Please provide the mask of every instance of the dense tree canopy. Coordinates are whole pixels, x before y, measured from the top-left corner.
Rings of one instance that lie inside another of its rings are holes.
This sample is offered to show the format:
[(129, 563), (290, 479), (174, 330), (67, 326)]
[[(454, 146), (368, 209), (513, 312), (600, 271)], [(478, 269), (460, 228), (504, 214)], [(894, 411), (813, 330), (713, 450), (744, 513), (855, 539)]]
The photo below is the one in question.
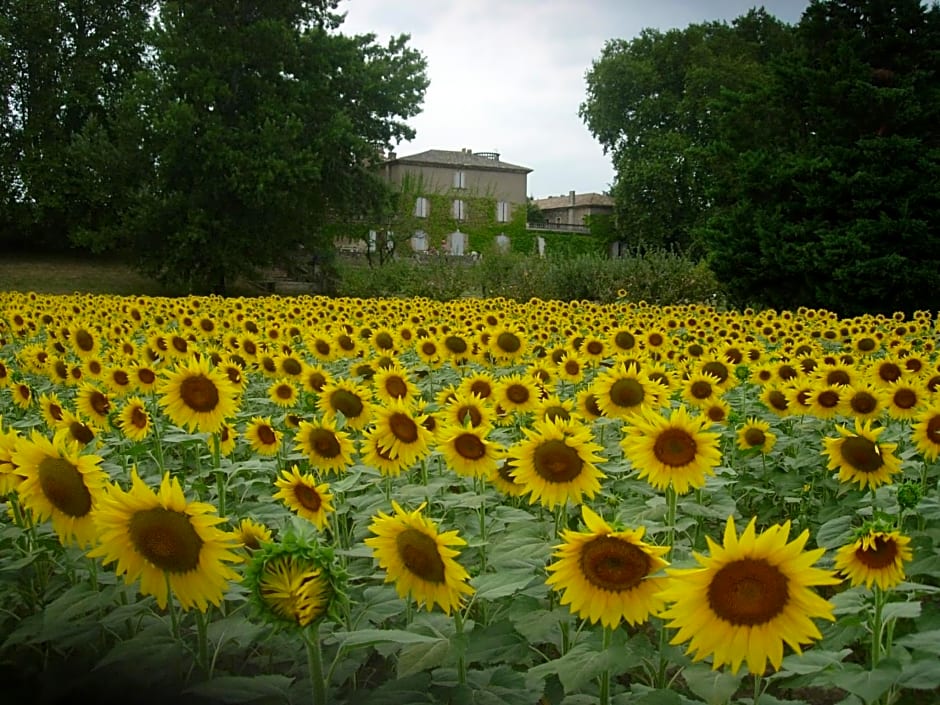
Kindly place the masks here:
[[(16, 210), (33, 211), (35, 224), (95, 250), (119, 248), (132, 252), (145, 272), (194, 291), (224, 291), (233, 277), (294, 256), (300, 245), (322, 261), (330, 259), (333, 244), (322, 234), (323, 223), (347, 214), (383, 209), (389, 194), (373, 169), (377, 157), (394, 144), (414, 136), (405, 121), (419, 112), (427, 85), (425, 60), (402, 35), (380, 45), (374, 35), (342, 35), (336, 0), (273, 0), (261, 3), (242, 0), (163, 0), (139, 22), (136, 43), (129, 37), (124, 51), (133, 60), (112, 97), (106, 73), (91, 76), (77, 93), (89, 102), (108, 106), (103, 118), (91, 109), (72, 117), (68, 111), (47, 106), (40, 116), (26, 103), (5, 117), (2, 174), (6, 188), (3, 225), (21, 234), (23, 217), (12, 217)], [(22, 44), (23, 70), (0, 75), (12, 92), (31, 92), (31, 74), (56, 75), (56, 70), (36, 63), (42, 58), (77, 74), (75, 59), (49, 51), (30, 53), (29, 29), (40, 21), (25, 1), (4, 14), (1, 50)], [(44, 47), (71, 47), (72, 20), (56, 13), (60, 6), (125, 8), (130, 2), (40, 2), (50, 8), (39, 43)], [(56, 106), (71, 89), (56, 83), (41, 97)], [(38, 143), (31, 131), (65, 145), (66, 158)], [(100, 222), (80, 211), (83, 206), (106, 206), (108, 218)], [(116, 29), (101, 25), (94, 35), (108, 47)], [(103, 57), (96, 67), (116, 65)], [(60, 208), (53, 214), (46, 201)]]
[(588, 125), (612, 156), (618, 173), (614, 190), (621, 236), (642, 244), (672, 243), (706, 253), (714, 269), (738, 301), (780, 307), (821, 306), (846, 314), (926, 308), (940, 283), (939, 186), (940, 180), (940, 33), (940, 8), (913, 0), (813, 0), (796, 27), (785, 25), (756, 10), (730, 24), (695, 25), (665, 34), (647, 32), (631, 42), (610, 42), (588, 75), (588, 98), (581, 110)]

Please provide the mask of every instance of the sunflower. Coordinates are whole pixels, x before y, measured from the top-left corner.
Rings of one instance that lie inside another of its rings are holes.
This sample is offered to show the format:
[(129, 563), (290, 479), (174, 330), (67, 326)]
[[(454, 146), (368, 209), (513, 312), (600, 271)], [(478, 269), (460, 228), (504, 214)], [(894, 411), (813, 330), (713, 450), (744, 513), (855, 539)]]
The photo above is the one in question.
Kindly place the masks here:
[(290, 470), (283, 470), (280, 478), (276, 479), (274, 485), (280, 489), (272, 498), (282, 500), (287, 507), (312, 523), (321, 531), (326, 528), (329, 514), (333, 512), (332, 496), (329, 492), (329, 484), (323, 483), (318, 485), (314, 476), (307, 474), (301, 475), (297, 466), (293, 465)]
[(504, 494), (511, 497), (518, 497), (526, 494), (526, 487), (515, 480), (514, 474), (516, 468), (510, 459), (504, 458), (490, 473), (487, 477), (488, 481)]
[(916, 423), (912, 424), (912, 438), (917, 450), (921, 453), (925, 460), (932, 462), (940, 455), (940, 404), (936, 403), (920, 412), (915, 418)]
[(484, 371), (472, 371), (462, 378), (455, 391), (460, 394), (473, 394), (482, 399), (488, 399), (492, 401), (496, 381), (491, 373)]
[(923, 384), (915, 379), (903, 380), (885, 385), (885, 394), (887, 401), (887, 413), (892, 419), (901, 420), (914, 419), (926, 403), (929, 395)]
[(827, 470), (839, 470), (838, 479), (843, 482), (857, 482), (861, 490), (869, 487), (873, 490), (883, 484), (890, 483), (893, 475), (901, 471), (901, 460), (893, 454), (897, 447), (895, 443), (877, 443), (878, 436), (884, 431), (884, 427), (872, 429), (870, 421), (863, 421), (856, 419), (854, 432), (844, 426), (837, 426), (841, 438), (824, 438), (823, 442), (825, 449), (821, 452), (829, 458)]
[(137, 391), (142, 392), (149, 392), (155, 389), (159, 381), (159, 377), (155, 368), (149, 364), (138, 362), (130, 366), (129, 373)]
[(443, 404), (442, 415), (445, 423), (452, 425), (489, 428), (493, 423), (495, 412), (493, 404), (472, 393), (461, 392), (456, 389), (452, 396)]
[(269, 385), (267, 395), (270, 401), (282, 408), (288, 409), (294, 407), (297, 403), (299, 396), (298, 390), (296, 384), (291, 378), (283, 377), (276, 379)]
[(316, 394), (320, 394), (326, 384), (333, 381), (332, 375), (323, 367), (319, 365), (305, 365), (305, 369), (302, 378), (302, 383), (304, 390)]
[(134, 382), (130, 375), (126, 366), (119, 364), (112, 364), (107, 367), (104, 376), (104, 381), (108, 389), (115, 395), (119, 397), (123, 396), (131, 392), (135, 387)]
[(239, 576), (224, 563), (241, 560), (233, 550), (236, 545), (235, 536), (216, 527), (225, 520), (217, 516), (215, 507), (206, 503), (187, 501), (178, 480), (165, 473), (157, 493), (143, 482), (134, 467), (131, 474), (131, 489), (127, 492), (113, 485), (102, 499), (95, 520), (99, 544), (87, 554), (93, 558), (102, 558), (105, 564), (116, 562), (116, 571), (129, 585), (140, 578), (140, 593), (154, 596), (161, 610), (166, 607), (170, 589), (184, 609), (196, 608), (205, 613), (209, 603), (219, 605), (230, 581), (240, 580)]
[(92, 424), (81, 419), (68, 409), (63, 409), (62, 414), (62, 419), (56, 426), (55, 436), (59, 439), (72, 444), (76, 444), (80, 447), (88, 445), (94, 441), (98, 434), (98, 429)]
[(95, 385), (89, 382), (85, 382), (80, 386), (75, 399), (76, 407), (80, 414), (94, 423), (105, 428), (109, 427), (109, 414), (111, 410), (111, 404), (108, 396)]
[(393, 500), (394, 516), (381, 512), (374, 518), (369, 528), (374, 535), (363, 542), (372, 549), (375, 558), (386, 573), (385, 582), (394, 582), (397, 594), (403, 598), (411, 598), (430, 612), (436, 603), (447, 614), (460, 607), (464, 596), (475, 592), (467, 582), (470, 575), (455, 559), (460, 553), (454, 547), (467, 545), (457, 534), (457, 530), (439, 533), (436, 523), (421, 515), (425, 503), (412, 512), (406, 512)]
[(678, 629), (671, 644), (689, 643), (687, 651), (697, 662), (712, 654), (714, 670), (727, 663), (735, 674), (745, 660), (751, 673), (762, 676), (769, 662), (775, 670), (781, 667), (785, 642), (797, 653), (802, 653), (802, 646), (822, 636), (812, 620), (818, 618), (834, 620), (832, 605), (812, 591), (812, 586), (837, 584), (839, 580), (832, 571), (811, 567), (823, 554), (825, 549), (803, 550), (809, 538), (808, 530), (789, 543), (790, 522), (773, 525), (757, 536), (753, 518), (742, 535), (738, 537), (733, 519), (728, 517), (723, 544), (719, 545), (707, 537), (710, 555), (693, 554), (700, 567), (688, 569), (666, 569), (672, 579), (659, 596), (671, 605), (662, 613), (668, 627)]
[(661, 403), (662, 387), (652, 381), (637, 365), (622, 363), (596, 377), (591, 387), (597, 400), (597, 404), (606, 417), (624, 419), (646, 408), (658, 408)]
[(275, 456), (279, 450), (283, 433), (274, 428), (271, 417), (254, 416), (248, 423), (243, 434), (252, 449), (261, 455), (268, 456)]
[(315, 422), (301, 421), (295, 438), (296, 449), (305, 453), (312, 465), (321, 471), (334, 471), (341, 474), (352, 462), (354, 449), (352, 440), (346, 432), (337, 430), (335, 423), (329, 417)]
[(151, 428), (151, 420), (144, 401), (139, 396), (132, 396), (127, 399), (122, 408), (117, 419), (117, 425), (126, 437), (137, 442), (144, 440), (149, 435)]
[(731, 406), (724, 398), (716, 398), (701, 409), (701, 414), (713, 424), (717, 424), (721, 425), (726, 423), (731, 413)]
[(578, 413), (575, 407), (575, 401), (570, 398), (562, 398), (556, 394), (549, 394), (539, 400), (539, 402), (534, 411), (535, 420), (544, 420), (551, 421), (555, 420), (566, 421), (571, 420), (577, 417)]
[(0, 416), (0, 497), (15, 490), (24, 479), (13, 460), (13, 455), (16, 444), (20, 437), (19, 430), (11, 428), (4, 431), (2, 423), (2, 416)]
[(375, 394), (379, 401), (383, 403), (399, 400), (411, 405), (421, 395), (417, 387), (409, 378), (407, 370), (399, 365), (395, 365), (378, 370), (373, 379)]
[(825, 419), (830, 419), (837, 415), (841, 410), (843, 406), (842, 401), (842, 393), (845, 388), (837, 385), (825, 384), (821, 385), (818, 381), (814, 386), (809, 398), (811, 406), (811, 412), (814, 417)]
[(237, 431), (227, 422), (223, 422), (216, 434), (207, 438), (207, 445), (211, 453), (215, 453), (215, 438), (218, 437), (219, 447), (219, 452), (221, 456), (229, 456), (235, 449), (237, 438)]
[(669, 564), (661, 557), (668, 553), (669, 547), (652, 546), (642, 541), (644, 528), (616, 531), (586, 505), (582, 505), (582, 516), (588, 531), (578, 532), (566, 529), (562, 534), (563, 544), (556, 546), (555, 561), (546, 568), (550, 575), (545, 582), (555, 590), (563, 592), (560, 604), (569, 606), (572, 612), (593, 623), (602, 622), (606, 627), (617, 628), (623, 620), (632, 625), (645, 622), (651, 614), (657, 614), (665, 604), (659, 595), (668, 582), (666, 578), (654, 578), (650, 577)]
[(233, 533), (239, 544), (244, 548), (250, 552), (261, 548), (262, 544), (272, 541), (272, 532), (268, 527), (249, 518), (246, 518), (241, 520), (238, 526)]
[(47, 427), (54, 430), (62, 420), (64, 409), (62, 403), (57, 394), (53, 393), (42, 393), (39, 398), (39, 404), (42, 417)]
[(519, 329), (513, 326), (503, 325), (494, 330), (489, 338), (489, 351), (493, 358), (504, 365), (510, 365), (518, 361), (525, 355), (528, 346), (524, 333)]
[(862, 420), (875, 418), (880, 416), (886, 405), (885, 394), (884, 390), (866, 381), (860, 381), (848, 386), (842, 391), (842, 404), (840, 410), (841, 415)]
[(737, 447), (743, 450), (757, 450), (762, 454), (766, 454), (770, 452), (776, 443), (776, 435), (770, 432), (770, 425), (768, 422), (749, 417), (743, 427), (738, 430), (737, 435)]
[(592, 389), (586, 388), (577, 393), (575, 402), (576, 413), (589, 422), (602, 417), (603, 414), (597, 403), (597, 399)]
[(379, 470), (382, 475), (388, 477), (398, 477), (402, 471), (409, 467), (410, 463), (405, 462), (406, 457), (397, 457), (382, 443), (386, 440), (383, 432), (374, 426), (364, 432), (360, 448), (360, 463), (371, 466)]
[(345, 425), (355, 429), (362, 429), (371, 421), (372, 415), (371, 391), (367, 388), (350, 380), (338, 380), (325, 385), (321, 394), (317, 401), (317, 408), (325, 418), (335, 419), (341, 414), (345, 420)]
[(412, 414), (409, 406), (405, 402), (396, 400), (388, 403), (377, 411), (374, 417), (376, 443), (392, 459), (399, 459), (405, 468), (430, 453), (429, 445), (433, 436), (422, 424), (423, 419)]
[(501, 453), (497, 445), (487, 439), (488, 427), (470, 427), (451, 424), (441, 426), (437, 449), (441, 452), (446, 463), (457, 474), (469, 477), (487, 477), (496, 469)]
[(578, 353), (571, 351), (567, 351), (561, 358), (557, 364), (555, 369), (559, 379), (569, 383), (576, 384), (580, 382), (584, 378), (585, 370), (585, 361), (579, 357)]
[(519, 374), (512, 374), (500, 378), (496, 384), (494, 392), (494, 401), (507, 412), (524, 413), (531, 411), (537, 407), (539, 402), (539, 391), (533, 379)]
[(702, 407), (707, 405), (722, 394), (723, 390), (719, 387), (717, 378), (710, 374), (701, 372), (693, 372), (683, 381), (681, 389), (681, 398), (688, 404), (697, 407)]
[(207, 358), (192, 357), (172, 370), (165, 373), (165, 377), (158, 385), (159, 402), (174, 424), (192, 431), (216, 433), (225, 419), (237, 411), (236, 390), (226, 375), (215, 368), (210, 367)]
[(760, 401), (772, 412), (779, 417), (785, 417), (791, 414), (791, 407), (790, 402), (786, 394), (780, 386), (776, 384), (766, 384), (763, 388), (759, 396)]
[[(261, 604), (279, 621), (302, 627), (306, 627), (327, 613), (334, 593), (329, 579), (319, 564), (289, 552), (265, 558), (251, 582), (256, 584), (256, 602)], [(254, 576), (254, 570), (249, 574)]]
[(853, 587), (864, 584), (870, 589), (874, 582), (881, 590), (889, 590), (898, 585), (905, 577), (904, 564), (912, 559), (912, 552), (909, 546), (911, 539), (895, 531), (886, 531), (870, 529), (863, 533), (852, 543), (837, 549), (833, 566), (849, 579)]
[(526, 438), (509, 449), (507, 454), (515, 468), (513, 475), (516, 482), (527, 488), (530, 504), (540, 501), (544, 506), (553, 507), (566, 504), (570, 500), (576, 504), (580, 504), (584, 495), (592, 499), (600, 488), (600, 480), (605, 477), (596, 464), (604, 460), (597, 454), (604, 449), (595, 443), (589, 427), (577, 421), (543, 419), (535, 422), (533, 429), (523, 429)]
[(28, 410), (32, 405), (34, 397), (33, 393), (29, 385), (24, 382), (16, 382), (11, 385), (12, 400), (17, 407), (24, 410)]

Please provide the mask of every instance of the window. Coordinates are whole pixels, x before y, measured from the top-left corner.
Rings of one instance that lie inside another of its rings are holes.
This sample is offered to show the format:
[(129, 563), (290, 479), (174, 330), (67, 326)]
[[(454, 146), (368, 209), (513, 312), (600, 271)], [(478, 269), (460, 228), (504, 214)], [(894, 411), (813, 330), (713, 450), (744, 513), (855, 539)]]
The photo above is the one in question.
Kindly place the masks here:
[(454, 173), (454, 188), (461, 189), (466, 188), (466, 176), (464, 170), (459, 170)]
[(419, 230), (414, 233), (411, 239), (411, 247), (414, 252), (427, 252), (428, 248), (428, 238), (426, 232)]
[(464, 220), (466, 217), (466, 209), (465, 204), (461, 199), (457, 199), (453, 201), (452, 208), (452, 215), (454, 219), (458, 220)]
[(510, 204), (505, 201), (499, 201), (496, 205), (496, 216), (497, 222), (508, 222), (510, 218)]
[(417, 197), (414, 212), (414, 217), (425, 218), (429, 217), (429, 208), (430, 204), (428, 199), (424, 197)]

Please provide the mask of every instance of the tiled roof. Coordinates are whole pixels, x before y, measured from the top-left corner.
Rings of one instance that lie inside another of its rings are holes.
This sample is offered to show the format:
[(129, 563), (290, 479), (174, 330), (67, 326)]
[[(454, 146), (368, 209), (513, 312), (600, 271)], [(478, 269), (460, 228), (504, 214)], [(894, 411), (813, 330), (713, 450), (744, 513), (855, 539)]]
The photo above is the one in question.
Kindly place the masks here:
[[(594, 193), (574, 194), (574, 207), (597, 206), (604, 206), (613, 207), (615, 204), (613, 198), (604, 194)], [(571, 195), (554, 196), (540, 199), (533, 199), (532, 203), (542, 210), (547, 210), (572, 207), (571, 199)]]
[[(454, 151), (433, 149), (416, 154), (389, 159), (386, 163), (424, 164), (434, 166), (460, 166), (478, 169), (487, 169), (511, 171), (527, 173), (532, 172), (530, 168), (509, 163), (490, 156), (483, 156), (479, 153), (475, 154), (467, 151)], [(488, 155), (495, 153), (484, 153)]]

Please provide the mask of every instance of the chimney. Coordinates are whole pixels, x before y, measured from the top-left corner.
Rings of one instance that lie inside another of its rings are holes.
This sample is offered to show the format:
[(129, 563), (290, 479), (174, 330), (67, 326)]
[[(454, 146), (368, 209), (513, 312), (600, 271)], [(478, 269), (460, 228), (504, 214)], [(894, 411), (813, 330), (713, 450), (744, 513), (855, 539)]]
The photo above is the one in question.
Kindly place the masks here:
[(571, 206), (574, 206), (576, 202), (576, 198), (575, 191), (570, 189), (569, 194), (569, 202)]
[(389, 151), (388, 154), (388, 160), (394, 160), (398, 157), (395, 151)]

